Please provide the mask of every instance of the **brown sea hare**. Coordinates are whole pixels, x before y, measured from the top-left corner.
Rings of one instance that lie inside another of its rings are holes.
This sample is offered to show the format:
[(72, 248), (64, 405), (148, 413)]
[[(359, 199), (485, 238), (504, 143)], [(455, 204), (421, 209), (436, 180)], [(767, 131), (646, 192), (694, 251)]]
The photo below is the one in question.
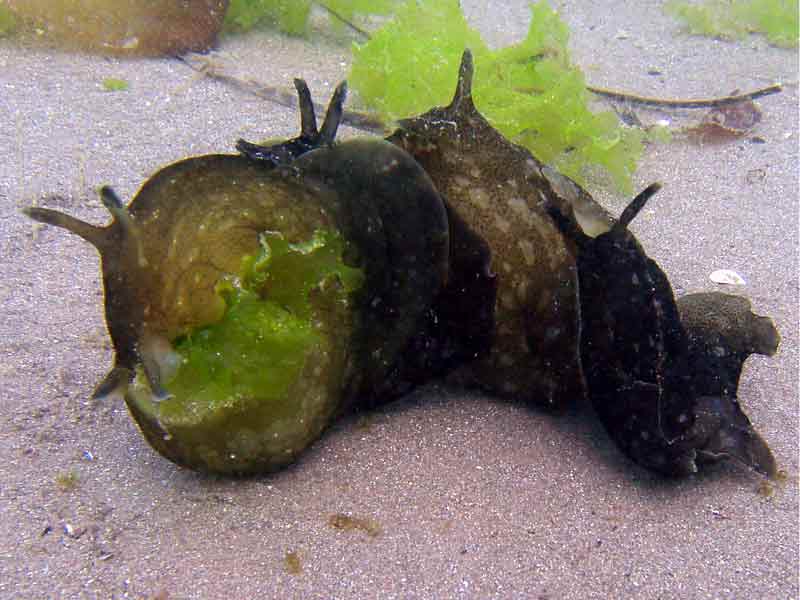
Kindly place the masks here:
[(469, 366), (478, 385), (557, 409), (586, 390), (600, 419), (621, 450), (642, 465), (670, 476), (696, 472), (700, 463), (733, 458), (771, 477), (776, 473), (775, 459), (738, 404), (736, 393), (742, 364), (750, 352), (775, 353), (778, 337), (771, 320), (750, 314), (746, 300), (723, 296), (698, 296), (684, 301), (684, 324), (667, 278), (626, 227), (660, 186), (652, 185), (635, 199), (618, 220), (612, 219), (585, 191), (497, 133), (476, 109), (471, 99), (472, 62), (465, 52), (455, 96), (449, 105), (403, 121), (390, 139), (411, 153), (425, 168), (442, 194), (451, 216), (458, 215), (487, 242), (491, 257), (490, 269), (497, 275), (495, 339), (489, 354)]
[(99, 228), (47, 208), (28, 208), (30, 217), (65, 228), (91, 242), (101, 254), (106, 302), (106, 318), (115, 350), (115, 365), (96, 393), (102, 395), (119, 389), (152, 447), (177, 463), (204, 470), (237, 473), (271, 470), (289, 463), (320, 434), (333, 416), (361, 396), (369, 397), (385, 380), (423, 322), (445, 279), (449, 246), (448, 225), (442, 201), (424, 171), (405, 152), (382, 140), (357, 140), (330, 147), (341, 113), (342, 87), (319, 135), (312, 114), (304, 113), (303, 132), (313, 150), (291, 160), (291, 165), (265, 165), (237, 155), (212, 155), (190, 158), (168, 166), (149, 178), (126, 208), (109, 188), (102, 188), (102, 200), (114, 218), (110, 225)]

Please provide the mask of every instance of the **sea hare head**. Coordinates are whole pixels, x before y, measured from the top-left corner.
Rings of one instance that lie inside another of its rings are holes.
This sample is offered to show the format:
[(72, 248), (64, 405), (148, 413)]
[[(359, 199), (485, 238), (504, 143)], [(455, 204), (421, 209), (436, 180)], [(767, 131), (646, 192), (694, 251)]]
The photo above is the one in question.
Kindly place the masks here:
[[(26, 212), (34, 219), (68, 229), (92, 243), (101, 254), (107, 323), (116, 354), (114, 367), (96, 394), (123, 391), (128, 406), (151, 445), (172, 461), (203, 470), (238, 473), (272, 470), (290, 462), (319, 435), (334, 414), (361, 394), (369, 393), (389, 373), (425, 317), (446, 276), (449, 243), (447, 218), (441, 200), (424, 172), (406, 153), (382, 140), (315, 146), (297, 155), (287, 154), (290, 165), (273, 165), (236, 155), (213, 155), (190, 158), (165, 167), (148, 180), (126, 208), (109, 187), (100, 193), (114, 220), (106, 227), (96, 227), (50, 209), (32, 208)], [(335, 135), (335, 125), (322, 128), (328, 137)]]

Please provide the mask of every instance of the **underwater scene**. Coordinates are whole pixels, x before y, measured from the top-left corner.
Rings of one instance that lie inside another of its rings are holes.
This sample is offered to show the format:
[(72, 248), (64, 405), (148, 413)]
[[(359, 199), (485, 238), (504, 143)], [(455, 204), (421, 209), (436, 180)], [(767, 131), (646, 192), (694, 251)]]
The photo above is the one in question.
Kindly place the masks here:
[(798, 537), (799, 303), (798, 6), (785, 0), (678, 0), (597, 4), (562, 1), (353, 0), (0, 0), (0, 134), (6, 158), (0, 167), (2, 387), (3, 598), (610, 598), (796, 597), (800, 593)]

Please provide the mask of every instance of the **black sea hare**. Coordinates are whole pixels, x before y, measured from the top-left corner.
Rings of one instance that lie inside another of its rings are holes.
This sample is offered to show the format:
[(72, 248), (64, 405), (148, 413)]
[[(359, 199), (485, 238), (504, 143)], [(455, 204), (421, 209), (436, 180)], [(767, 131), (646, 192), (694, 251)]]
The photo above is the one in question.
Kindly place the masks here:
[(172, 461), (202, 470), (243, 473), (271, 470), (291, 462), (343, 409), (386, 401), (427, 380), (459, 367), (476, 386), (555, 409), (587, 393), (611, 437), (626, 454), (648, 468), (671, 476), (695, 472), (698, 464), (731, 457), (767, 475), (775, 475), (775, 460), (738, 405), (737, 388), (742, 364), (750, 352), (774, 353), (779, 339), (771, 320), (751, 314), (746, 300), (719, 294), (698, 294), (675, 301), (666, 276), (647, 255), (626, 227), (658, 186), (652, 186), (635, 199), (619, 220), (612, 219), (585, 191), (497, 133), (478, 112), (471, 100), (472, 60), (465, 51), (453, 103), (402, 123), (387, 140), (365, 139), (334, 143), (346, 89), (338, 87), (319, 132), (308, 88), (299, 80), (301, 136), (273, 144), (237, 143), (241, 155), (196, 156), (166, 167), (149, 179), (126, 209), (108, 187), (101, 194), (114, 219), (108, 227), (95, 227), (53, 210), (30, 208), (30, 217), (71, 230), (96, 246), (102, 255), (107, 321), (116, 354), (115, 366), (96, 394), (120, 390), (150, 444)]
[(565, 216), (570, 209), (550, 207), (555, 220), (577, 247), (582, 326), (581, 337), (581, 358), (592, 404), (611, 437), (624, 452), (642, 465), (668, 475), (684, 475), (698, 471), (698, 464), (732, 457), (771, 477), (778, 472), (771, 452), (739, 407), (735, 394), (744, 359), (752, 352), (773, 354), (779, 339), (771, 320), (751, 314), (747, 300), (719, 294), (700, 294), (684, 297), (683, 321), (666, 275), (648, 255), (626, 227), (660, 186), (655, 183), (634, 199), (611, 229), (592, 238)]

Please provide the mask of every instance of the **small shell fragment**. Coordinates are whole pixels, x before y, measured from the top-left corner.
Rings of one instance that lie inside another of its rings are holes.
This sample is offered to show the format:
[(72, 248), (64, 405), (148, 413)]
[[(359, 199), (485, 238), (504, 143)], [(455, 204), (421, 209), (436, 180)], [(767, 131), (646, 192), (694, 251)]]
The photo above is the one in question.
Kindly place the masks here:
[(726, 285), (745, 285), (745, 281), (739, 274), (734, 271), (726, 269), (722, 269), (720, 270), (716, 270), (710, 274), (710, 278), (714, 283)]

